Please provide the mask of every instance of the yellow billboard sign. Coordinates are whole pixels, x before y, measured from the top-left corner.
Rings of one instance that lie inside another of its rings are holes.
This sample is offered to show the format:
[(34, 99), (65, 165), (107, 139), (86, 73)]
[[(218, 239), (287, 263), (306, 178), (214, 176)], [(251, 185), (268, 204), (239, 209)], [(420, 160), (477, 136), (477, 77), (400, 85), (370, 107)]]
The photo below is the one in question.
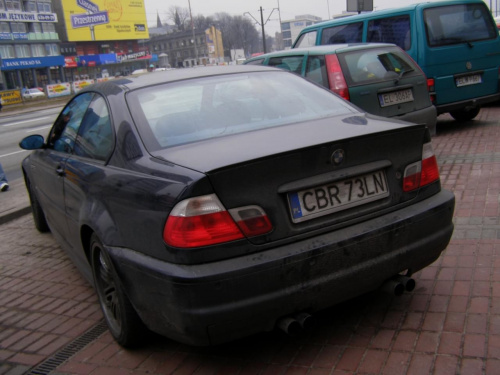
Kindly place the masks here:
[(1, 91), (0, 94), (1, 100), (3, 105), (7, 105), (23, 103), (22, 102), (21, 90), (7, 90), (5, 91)]
[(144, 0), (66, 0), (62, 2), (68, 39), (73, 42), (82, 41), (101, 41), (118, 40), (149, 39), (149, 34), (147, 24)]

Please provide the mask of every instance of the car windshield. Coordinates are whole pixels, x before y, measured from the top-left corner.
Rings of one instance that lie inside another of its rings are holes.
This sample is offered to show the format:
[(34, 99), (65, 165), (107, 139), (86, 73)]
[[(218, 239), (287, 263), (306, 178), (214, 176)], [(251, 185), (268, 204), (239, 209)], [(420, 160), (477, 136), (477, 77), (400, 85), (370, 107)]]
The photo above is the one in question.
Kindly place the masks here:
[(345, 53), (340, 55), (340, 60), (347, 79), (351, 85), (375, 83), (379, 81), (398, 80), (403, 76), (411, 72), (421, 72), (418, 68), (404, 52), (396, 47), (386, 47), (378, 49), (372, 48)]
[(127, 99), (142, 137), (150, 151), (213, 138), (311, 120), (355, 112), (354, 108), (328, 91), (292, 74), (285, 72), (255, 72), (242, 74), (229, 74), (169, 83), (135, 90), (128, 94)]

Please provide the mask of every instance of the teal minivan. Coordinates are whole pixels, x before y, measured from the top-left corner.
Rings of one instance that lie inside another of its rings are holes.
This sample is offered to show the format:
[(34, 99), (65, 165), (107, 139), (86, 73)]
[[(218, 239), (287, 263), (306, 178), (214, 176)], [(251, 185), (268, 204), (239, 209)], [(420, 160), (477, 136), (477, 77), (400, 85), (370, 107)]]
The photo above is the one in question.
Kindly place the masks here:
[(489, 10), (483, 0), (452, 0), (422, 3), (409, 6), (366, 13), (320, 23), (303, 28), (292, 48), (300, 48), (321, 45), (344, 43), (375, 42), (393, 43), (405, 50), (418, 64), (434, 85), (431, 85), (431, 96), (438, 114), (449, 113), (458, 121), (467, 121), (476, 117), (482, 105), (500, 100), (499, 74), (500, 62), (500, 38), (497, 27)]

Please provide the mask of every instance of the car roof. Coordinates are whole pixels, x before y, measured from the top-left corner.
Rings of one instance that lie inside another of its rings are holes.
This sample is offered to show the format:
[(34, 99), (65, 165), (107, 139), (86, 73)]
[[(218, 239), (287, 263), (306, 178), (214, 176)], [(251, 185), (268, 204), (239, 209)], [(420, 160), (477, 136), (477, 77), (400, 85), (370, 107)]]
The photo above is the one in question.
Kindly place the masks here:
[(237, 65), (235, 66), (217, 66), (194, 68), (185, 68), (166, 71), (153, 72), (133, 77), (123, 77), (116, 79), (111, 79), (105, 82), (99, 83), (89, 86), (81, 91), (93, 91), (98, 90), (104, 93), (116, 93), (117, 86), (124, 91), (128, 91), (140, 88), (159, 84), (179, 81), (198, 78), (252, 72), (260, 72), (269, 71), (282, 72), (282, 70), (265, 66)]
[(339, 52), (346, 52), (358, 50), (377, 48), (386, 47), (395, 47), (395, 44), (385, 43), (351, 43), (349, 44), (333, 44), (300, 48), (283, 50), (281, 51), (273, 52), (262, 55), (246, 60), (246, 62), (258, 60), (263, 59), (270, 57), (287, 56), (292, 56), (300, 54), (318, 55), (331, 54)]

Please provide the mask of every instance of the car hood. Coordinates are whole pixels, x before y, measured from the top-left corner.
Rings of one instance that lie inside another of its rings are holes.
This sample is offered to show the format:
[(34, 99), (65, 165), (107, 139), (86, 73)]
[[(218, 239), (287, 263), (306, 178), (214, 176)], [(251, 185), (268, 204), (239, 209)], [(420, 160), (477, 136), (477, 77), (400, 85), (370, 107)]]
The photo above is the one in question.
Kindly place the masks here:
[(317, 120), (284, 125), (276, 127), (220, 137), (178, 146), (152, 152), (153, 156), (199, 172), (206, 173), (237, 164), (291, 151), (331, 142), (353, 138), (415, 125), (402, 121), (384, 118), (367, 114), (351, 114), (346, 116), (335, 116)]

